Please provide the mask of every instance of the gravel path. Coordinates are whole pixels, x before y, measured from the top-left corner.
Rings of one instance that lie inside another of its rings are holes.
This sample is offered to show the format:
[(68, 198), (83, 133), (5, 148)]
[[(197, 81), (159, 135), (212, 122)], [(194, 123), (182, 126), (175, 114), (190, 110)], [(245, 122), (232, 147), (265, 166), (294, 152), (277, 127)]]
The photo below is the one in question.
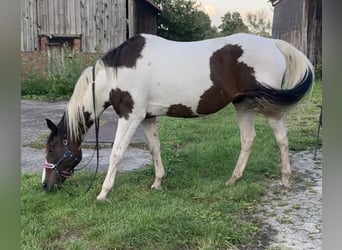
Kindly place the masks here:
[(317, 153), (316, 161), (312, 151), (306, 151), (294, 154), (291, 156), (293, 175), (291, 183), (292, 187), (288, 193), (279, 192), (279, 183), (278, 181), (271, 185), (268, 194), (263, 197), (263, 201), (260, 205), (262, 219), (265, 223), (265, 228), (274, 235), (271, 238), (273, 239), (269, 249), (288, 249), (301, 250), (316, 249), (314, 250), (322, 249), (322, 237), (321, 233), (322, 221), (322, 153), (320, 149)]
[[(260, 208), (261, 213), (257, 215), (264, 221), (264, 227), (268, 233), (267, 237), (272, 239), (269, 246), (264, 249), (292, 249), (296, 250), (321, 249), (322, 245), (321, 229), (322, 223), (322, 155), (320, 150), (315, 161), (313, 158), (313, 152), (305, 151), (291, 155), (293, 175), (291, 191), (285, 194), (279, 192), (279, 180), (271, 185), (269, 191), (263, 198)], [(26, 100), (22, 100), (21, 124), (21, 172), (34, 173), (41, 172), (44, 161), (44, 150), (31, 147), (32, 140), (44, 143), (46, 136), (49, 132), (46, 126), (45, 118), (49, 118), (57, 124), (63, 113), (68, 102), (47, 102)], [(140, 168), (145, 165), (151, 163), (151, 156), (148, 151), (139, 148), (129, 147), (120, 163), (120, 171), (127, 171)], [(100, 162), (99, 171), (106, 171), (111, 148), (102, 148), (100, 151)], [(108, 121), (115, 121), (117, 118), (114, 112), (110, 109), (101, 116), (101, 120)], [(88, 161), (93, 153), (92, 149), (84, 148), (82, 165)], [(143, 132), (140, 127), (134, 137), (133, 141), (139, 143), (144, 142)], [(115, 131), (108, 126), (104, 129), (104, 134), (99, 135), (108, 138), (108, 132), (110, 132), (109, 137), (113, 135)], [(92, 140), (93, 131), (89, 131), (88, 140)], [(95, 167), (95, 156), (90, 165)]]

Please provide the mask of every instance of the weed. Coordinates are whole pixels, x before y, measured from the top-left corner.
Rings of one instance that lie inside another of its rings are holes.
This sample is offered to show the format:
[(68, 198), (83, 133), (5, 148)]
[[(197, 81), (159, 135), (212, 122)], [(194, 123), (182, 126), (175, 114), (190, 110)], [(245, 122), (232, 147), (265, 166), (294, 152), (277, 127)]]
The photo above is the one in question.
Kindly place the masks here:
[(73, 91), (75, 85), (81, 73), (85, 67), (90, 66), (86, 64), (88, 61), (92, 63), (96, 60), (95, 56), (90, 58), (89, 60), (84, 60), (84, 57), (79, 54), (72, 57), (67, 55), (64, 59), (64, 64), (56, 68), (46, 76), (43, 75), (36, 70), (31, 70), (27, 75), (26, 79), (22, 80), (21, 85), (21, 95), (25, 98), (36, 99), (51, 100), (68, 99), (71, 95)]
[(294, 209), (298, 210), (302, 208), (301, 204), (295, 204), (291, 207)]

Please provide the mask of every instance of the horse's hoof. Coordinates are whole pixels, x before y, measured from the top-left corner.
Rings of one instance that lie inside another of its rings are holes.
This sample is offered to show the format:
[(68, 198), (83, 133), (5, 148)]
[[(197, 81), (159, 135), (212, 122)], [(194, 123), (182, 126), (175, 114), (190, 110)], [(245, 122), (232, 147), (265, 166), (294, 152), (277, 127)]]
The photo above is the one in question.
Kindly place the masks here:
[(100, 194), (97, 196), (97, 200), (99, 201), (103, 201), (107, 200), (106, 195)]
[(280, 188), (281, 188), (281, 192), (286, 193), (287, 193), (291, 190), (290, 186), (281, 185)]
[(235, 184), (236, 180), (231, 179), (229, 180), (224, 184), (228, 187), (231, 186)]
[(161, 191), (163, 189), (161, 185), (157, 185), (153, 184), (151, 187), (152, 191), (153, 190)]

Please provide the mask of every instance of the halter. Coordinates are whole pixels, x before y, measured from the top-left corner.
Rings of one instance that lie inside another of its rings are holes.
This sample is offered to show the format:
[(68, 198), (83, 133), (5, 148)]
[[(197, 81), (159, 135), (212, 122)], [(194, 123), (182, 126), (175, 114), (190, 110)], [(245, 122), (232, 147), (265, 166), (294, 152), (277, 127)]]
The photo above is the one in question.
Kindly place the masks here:
[(44, 169), (54, 169), (60, 178), (61, 177), (67, 178), (71, 177), (74, 172), (74, 169), (68, 170), (70, 171), (62, 170), (60, 167), (60, 166), (64, 160), (69, 159), (70, 159), (75, 163), (76, 163), (75, 165), (80, 162), (80, 158), (79, 160), (76, 156), (74, 156), (68, 147), (68, 142), (65, 138), (63, 141), (63, 145), (65, 146), (65, 151), (61, 159), (58, 160), (56, 164), (48, 163), (49, 162), (44, 163)]
[[(67, 171), (60, 169), (60, 166), (65, 159), (70, 159), (74, 162), (76, 163), (75, 166), (80, 162), (80, 158), (79, 160), (76, 156), (74, 156), (68, 147), (68, 143), (67, 139), (63, 139), (63, 143), (65, 147), (65, 151), (62, 158), (58, 160), (56, 164), (48, 163), (49, 162), (44, 163), (44, 169), (54, 169), (59, 177), (60, 178), (62, 177), (67, 178), (71, 177), (74, 172), (75, 171), (80, 170), (87, 166), (91, 159), (89, 161), (84, 167), (78, 169), (74, 169), (74, 168), (68, 171)], [(95, 120), (95, 131), (96, 143), (94, 153), (96, 149), (97, 157), (97, 161), (96, 170), (94, 175), (87, 189), (87, 193), (89, 191), (96, 177), (98, 171), (99, 165), (99, 117), (97, 117), (96, 112), (95, 88), (95, 67), (94, 65), (92, 72), (92, 90), (93, 104)]]

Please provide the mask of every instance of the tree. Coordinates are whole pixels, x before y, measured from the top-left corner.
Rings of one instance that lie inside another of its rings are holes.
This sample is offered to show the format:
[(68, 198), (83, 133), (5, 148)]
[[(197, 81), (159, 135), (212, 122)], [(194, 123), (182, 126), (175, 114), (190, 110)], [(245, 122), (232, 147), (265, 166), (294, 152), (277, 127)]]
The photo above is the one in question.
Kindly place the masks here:
[(199, 5), (198, 5), (196, 0), (156, 0), (155, 2), (161, 7), (162, 11), (159, 19), (159, 23), (158, 27), (157, 34), (168, 39), (180, 41), (191, 41), (200, 40), (215, 36), (217, 32), (215, 28), (211, 27), (211, 21), (208, 15), (198, 9)]
[(219, 27), (221, 30), (220, 34), (223, 35), (230, 35), (235, 33), (244, 32), (248, 32), (248, 28), (244, 23), (239, 12), (235, 12), (231, 13), (232, 12), (228, 12), (222, 17), (221, 18), (222, 22), (220, 26)]
[(259, 11), (255, 13), (248, 13), (247, 16), (247, 25), (249, 29), (250, 33), (267, 37), (271, 37), (271, 24), (270, 20), (268, 20), (264, 11)]

